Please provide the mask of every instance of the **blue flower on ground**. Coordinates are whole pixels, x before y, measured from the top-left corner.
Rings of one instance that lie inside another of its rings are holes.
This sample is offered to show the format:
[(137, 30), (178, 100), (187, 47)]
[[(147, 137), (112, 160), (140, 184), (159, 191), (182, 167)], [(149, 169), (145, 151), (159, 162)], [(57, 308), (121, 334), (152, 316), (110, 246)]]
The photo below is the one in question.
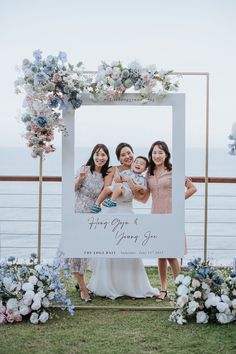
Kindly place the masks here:
[(224, 280), (217, 275), (217, 276), (213, 278), (213, 282), (217, 285), (219, 286), (223, 284), (224, 282)]
[(71, 103), (74, 109), (79, 108), (81, 106), (82, 102), (82, 100), (78, 98), (71, 98), (73, 99), (69, 100)]
[(36, 119), (36, 123), (40, 128), (44, 128), (47, 124), (47, 117), (43, 116), (38, 116)]
[(15, 257), (13, 256), (11, 256), (8, 258), (8, 262), (14, 262), (15, 261)]
[(129, 70), (126, 69), (122, 71), (121, 75), (122, 79), (127, 79), (129, 76)]
[(211, 277), (213, 274), (213, 270), (208, 267), (203, 267), (205, 268), (199, 268), (197, 271), (197, 275), (198, 273), (199, 277), (204, 278), (208, 277), (206, 276)]

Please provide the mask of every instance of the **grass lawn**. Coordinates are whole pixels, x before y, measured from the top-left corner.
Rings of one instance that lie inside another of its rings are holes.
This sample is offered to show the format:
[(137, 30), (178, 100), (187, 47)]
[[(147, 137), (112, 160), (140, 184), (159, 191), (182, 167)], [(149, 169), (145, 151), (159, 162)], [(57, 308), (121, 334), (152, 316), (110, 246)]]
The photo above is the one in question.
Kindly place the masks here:
[[(76, 311), (74, 316), (70, 317), (67, 313), (55, 310), (54, 319), (42, 325), (32, 325), (28, 322), (24, 322), (0, 326), (0, 354), (20, 353), (31, 353), (55, 354), (66, 353), (117, 354), (130, 353), (134, 354), (159, 353), (175, 354), (182, 353), (200, 354), (236, 353), (236, 324), (227, 325), (209, 324), (199, 325), (192, 323), (182, 326), (168, 322), (170, 311), (150, 311), (108, 310), (105, 306), (154, 306), (158, 307), (171, 306), (167, 299), (159, 305), (154, 299), (136, 300), (125, 298), (115, 300), (94, 297), (93, 303), (89, 305), (92, 309), (81, 309)], [(72, 280), (69, 285), (69, 294), (75, 305), (85, 305), (79, 299), (78, 293), (74, 292)], [(156, 269), (148, 269), (148, 275), (153, 286), (158, 286)], [(93, 306), (104, 306), (104, 309), (93, 310)]]

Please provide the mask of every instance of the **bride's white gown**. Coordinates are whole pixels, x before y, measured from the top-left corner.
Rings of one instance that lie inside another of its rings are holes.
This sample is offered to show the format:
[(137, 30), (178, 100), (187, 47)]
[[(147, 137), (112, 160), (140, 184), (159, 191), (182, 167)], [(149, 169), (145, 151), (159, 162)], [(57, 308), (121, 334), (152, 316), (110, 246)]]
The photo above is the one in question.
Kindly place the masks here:
[[(141, 259), (115, 258), (97, 258), (95, 261), (93, 274), (88, 285), (88, 289), (95, 293), (95, 294), (113, 299), (123, 296), (127, 296), (137, 298), (141, 298), (152, 297), (159, 294), (158, 289), (152, 288), (146, 273), (143, 263)], [(106, 208), (106, 212), (119, 214), (124, 213), (132, 213), (132, 202), (125, 202), (120, 198), (116, 208)]]

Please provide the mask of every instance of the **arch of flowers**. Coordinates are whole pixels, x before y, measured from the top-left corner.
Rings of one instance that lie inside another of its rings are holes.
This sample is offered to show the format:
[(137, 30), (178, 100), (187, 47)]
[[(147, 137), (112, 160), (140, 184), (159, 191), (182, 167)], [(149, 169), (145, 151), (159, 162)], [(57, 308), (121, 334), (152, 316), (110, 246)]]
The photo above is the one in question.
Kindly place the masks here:
[(82, 62), (73, 65), (68, 62), (66, 53), (61, 52), (56, 56), (49, 55), (43, 59), (41, 50), (37, 50), (32, 53), (34, 58), (32, 61), (28, 59), (23, 60), (21, 67), (18, 67), (19, 76), (15, 82), (15, 92), (24, 94), (23, 109), (20, 119), (25, 124), (25, 129), (24, 138), (26, 139), (27, 145), (32, 150), (31, 154), (33, 158), (55, 151), (53, 143), (55, 128), (64, 134), (68, 134), (62, 118), (62, 110), (70, 105), (75, 109), (79, 108), (85, 98), (94, 101), (112, 101), (117, 99), (123, 95), (126, 91), (134, 91), (139, 94), (144, 104), (149, 101), (153, 93), (163, 96), (168, 92), (173, 92), (177, 91), (179, 86), (178, 77), (172, 75), (172, 70), (158, 70), (155, 64), (143, 67), (136, 61), (132, 62), (126, 67), (119, 61), (114, 61), (110, 65), (103, 61), (98, 68), (97, 74), (93, 76), (86, 74)]

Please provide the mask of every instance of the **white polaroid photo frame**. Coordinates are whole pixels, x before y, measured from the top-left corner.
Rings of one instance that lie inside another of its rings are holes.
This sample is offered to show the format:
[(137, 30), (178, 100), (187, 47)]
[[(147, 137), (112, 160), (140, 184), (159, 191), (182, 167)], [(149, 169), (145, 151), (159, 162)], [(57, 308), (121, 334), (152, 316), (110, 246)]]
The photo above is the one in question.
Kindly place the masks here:
[[(185, 245), (184, 226), (185, 156), (185, 94), (175, 93), (160, 97), (153, 95), (150, 101), (145, 105), (160, 106), (172, 106), (172, 112), (172, 185), (172, 214), (110, 214), (104, 213), (94, 214), (74, 213), (74, 180), (75, 132), (75, 111), (68, 109), (63, 112), (63, 116), (69, 135), (63, 137), (62, 144), (62, 235), (61, 248), (66, 257), (79, 258), (111, 257), (120, 258), (172, 258), (183, 257)], [(104, 105), (114, 106), (121, 105), (142, 105), (142, 100), (138, 94), (127, 93), (115, 101), (105, 101), (99, 102), (83, 101), (83, 105), (97, 105), (99, 111), (99, 106)]]

